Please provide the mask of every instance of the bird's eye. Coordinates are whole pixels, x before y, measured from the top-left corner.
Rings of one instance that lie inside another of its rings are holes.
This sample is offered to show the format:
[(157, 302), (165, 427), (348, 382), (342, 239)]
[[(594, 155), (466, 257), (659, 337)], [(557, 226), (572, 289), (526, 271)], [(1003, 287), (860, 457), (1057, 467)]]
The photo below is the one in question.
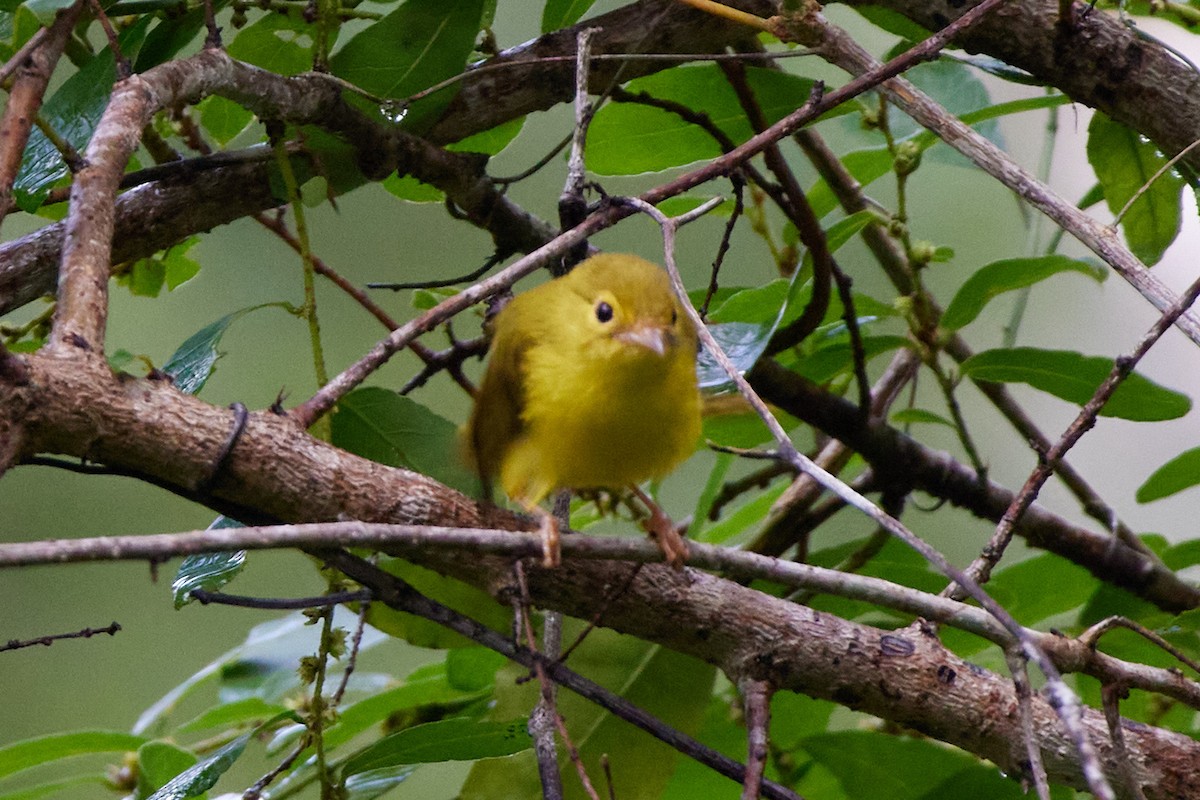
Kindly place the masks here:
[(595, 306), (595, 312), (597, 320), (602, 323), (606, 323), (612, 320), (613, 316), (613, 309), (609, 303), (602, 301)]
[(671, 320), (671, 324), (672, 326), (676, 325), (678, 313), (676, 309), (672, 309)]

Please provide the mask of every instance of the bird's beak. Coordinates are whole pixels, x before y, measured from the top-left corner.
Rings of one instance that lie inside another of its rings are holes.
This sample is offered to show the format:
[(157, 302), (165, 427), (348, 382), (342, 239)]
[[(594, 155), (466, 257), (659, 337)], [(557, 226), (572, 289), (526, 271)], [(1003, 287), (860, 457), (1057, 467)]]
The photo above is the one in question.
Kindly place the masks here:
[(614, 338), (627, 344), (645, 348), (661, 357), (665, 355), (669, 346), (672, 342), (673, 334), (665, 328), (654, 326), (634, 326), (615, 333)]

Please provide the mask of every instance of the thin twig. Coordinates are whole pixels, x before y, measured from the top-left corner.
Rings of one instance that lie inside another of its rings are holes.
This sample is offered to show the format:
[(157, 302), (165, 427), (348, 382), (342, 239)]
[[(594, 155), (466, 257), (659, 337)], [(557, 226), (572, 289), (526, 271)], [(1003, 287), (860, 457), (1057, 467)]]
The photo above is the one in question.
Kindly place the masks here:
[(1086, 646), (1095, 649), (1101, 636), (1116, 628), (1123, 628), (1132, 631), (1168, 653), (1195, 673), (1200, 676), (1200, 663), (1169, 642), (1165, 638), (1135, 621), (1119, 616), (1111, 616), (1091, 626), (1077, 637), (1080, 642)]
[(195, 588), (189, 595), (203, 605), (211, 604), (270, 610), (288, 610), (322, 608), (354, 602), (368, 602), (371, 594), (366, 591), (348, 591), (303, 598), (262, 598), (213, 592)]
[(743, 782), (742, 800), (754, 800), (758, 797), (769, 751), (768, 732), (770, 720), (770, 703), (772, 688), (767, 681), (756, 679), (748, 679), (741, 682), (740, 689), (743, 699), (748, 751), (746, 776)]
[[(540, 689), (537, 701), (528, 719), (527, 729), (534, 742), (534, 748), (542, 791), (543, 800), (563, 800), (562, 779), (558, 769), (558, 758), (555, 735), (557, 728), (556, 685), (547, 679), (541, 665), (535, 663), (533, 671), (538, 680)], [(531, 601), (523, 563), (518, 560), (512, 565), (520, 593), (514, 600), (516, 613), (514, 623), (524, 637), (527, 649), (538, 655), (539, 649), (530, 612)], [(561, 645), (561, 614), (556, 625), (548, 624), (543, 637), (547, 647), (553, 646), (554, 655), (549, 655), (550, 660), (554, 660)]]
[(114, 621), (109, 625), (102, 628), (85, 628), (81, 630), (67, 633), (47, 635), (27, 640), (9, 640), (0, 646), (0, 652), (15, 650), (36, 646), (50, 646), (56, 641), (81, 638), (86, 639), (98, 635), (105, 634), (113, 636), (122, 629), (121, 625)]
[(1105, 684), (1101, 689), (1101, 696), (1104, 713), (1114, 751), (1114, 759), (1117, 763), (1126, 788), (1134, 800), (1146, 800), (1141, 783), (1135, 772), (1124, 734), (1122, 721), (1119, 711), (1119, 701), (1128, 695), (1128, 688), (1116, 684)]
[(1005, 656), (1013, 682), (1020, 715), (1022, 736), (1028, 760), (1028, 776), (1032, 778), (1040, 800), (1050, 800), (1048, 780), (1033, 724), (1032, 695), (1026, 660), (1021, 653), (1011, 649), (1006, 649)]

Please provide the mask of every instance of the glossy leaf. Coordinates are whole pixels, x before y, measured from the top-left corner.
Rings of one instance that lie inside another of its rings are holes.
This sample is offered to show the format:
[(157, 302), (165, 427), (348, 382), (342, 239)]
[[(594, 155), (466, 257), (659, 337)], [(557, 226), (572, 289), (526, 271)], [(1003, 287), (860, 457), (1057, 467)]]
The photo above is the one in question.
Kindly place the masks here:
[(343, 788), (344, 792), (341, 796), (346, 800), (370, 800), (381, 795), (407, 780), (416, 770), (415, 766), (402, 765), (365, 771), (350, 776), (345, 780)]
[(391, 390), (378, 387), (368, 387), (353, 391), (340, 400), (332, 419), (332, 440), (335, 445), (356, 454), (390, 466), (407, 468), (427, 475), (458, 490), (471, 493), (477, 490), (478, 481), (460, 457), (457, 426), (414, 401)]
[(1007, 259), (991, 263), (979, 269), (964, 283), (945, 310), (940, 323), (946, 330), (957, 330), (972, 322), (991, 300), (1003, 293), (1032, 285), (1062, 272), (1072, 271), (1084, 274), (1098, 281), (1103, 281), (1107, 274), (1105, 270), (1089, 262), (1060, 255), (1049, 255), (1040, 257)]
[(590, 9), (596, 0), (546, 0), (543, 10), (541, 21), (541, 33), (547, 33), (573, 25)]
[(1188, 450), (1178, 455), (1157, 469), (1137, 490), (1136, 499), (1139, 503), (1147, 503), (1170, 496), (1200, 483), (1200, 447)]
[(1120, 213), (1130, 199), (1141, 193), (1125, 213), (1120, 223), (1130, 249), (1150, 267), (1158, 262), (1166, 249), (1175, 239), (1180, 229), (1183, 180), (1170, 169), (1150, 182), (1167, 161), (1154, 145), (1145, 140), (1136, 132), (1110, 119), (1101, 112), (1096, 112), (1089, 125), (1087, 150), (1088, 158), (1102, 186), (1109, 210), (1115, 214)]
[(343, 768), (343, 776), (404, 765), (448, 761), (466, 761), (510, 755), (532, 747), (532, 740), (526, 728), (528, 720), (520, 719), (507, 722), (483, 721), (460, 717), (410, 727), (385, 737), (348, 760)]
[[(347, 42), (331, 59), (331, 67), (334, 74), (379, 97), (403, 100), (463, 71), (473, 50), (483, 13), (484, 0), (407, 0), (398, 8), (372, 24)], [(419, 132), (432, 123), (450, 101), (458, 88), (456, 84), (415, 102), (407, 111), (404, 121), (405, 128)]]
[[(754, 365), (765, 350), (773, 331), (773, 326), (738, 322), (710, 324), (708, 328), (722, 349), (740, 373), (746, 372)], [(697, 358), (697, 372), (699, 384), (702, 389), (714, 390), (733, 383), (724, 369), (708, 351), (702, 349)]]
[[(41, 118), (79, 152), (83, 152), (106, 105), (115, 79), (115, 66), (111, 51), (105, 50), (68, 78), (46, 101), (40, 111)], [(70, 174), (59, 151), (41, 131), (35, 128), (31, 133), (13, 191), (15, 201), (21, 209), (30, 212), (35, 211), (55, 183)], [(144, 17), (122, 32), (119, 39), (122, 52), (127, 57), (136, 56), (151, 19)]]
[(262, 308), (283, 305), (278, 303), (268, 303), (249, 307), (233, 312), (206, 326), (183, 342), (163, 367), (163, 371), (172, 377), (177, 388), (187, 394), (195, 394), (200, 391), (214, 370), (216, 361), (220, 358), (219, 343), (229, 326), (246, 314)]
[(81, 731), (70, 733), (49, 735), (20, 741), (0, 747), (0, 779), (33, 767), (52, 763), (59, 760), (84, 754), (134, 751), (147, 741), (145, 737), (121, 732), (107, 731)]
[(203, 793), (216, 784), (217, 780), (238, 760), (244, 751), (246, 745), (254, 735), (253, 731), (238, 737), (216, 751), (212, 755), (190, 768), (178, 774), (150, 796), (149, 800), (185, 800)]
[[(1025, 383), (1065, 400), (1082, 405), (1088, 401), (1112, 369), (1114, 361), (1104, 357), (1086, 356), (1076, 352), (1023, 348), (989, 350), (977, 354), (961, 365), (963, 374), (977, 380), (1006, 383)], [(1101, 415), (1137, 421), (1157, 421), (1181, 417), (1190, 410), (1191, 402), (1187, 396), (1161, 386), (1135, 372), (1130, 374), (1100, 411)]]
[[(179, 609), (191, 601), (191, 592), (196, 589), (211, 591), (217, 591), (235, 578), (243, 569), (247, 553), (243, 550), (199, 554), (186, 556), (181, 563), (172, 585), (172, 591), (175, 608)], [(209, 526), (208, 530), (239, 528), (244, 526), (235, 520), (222, 516)]]

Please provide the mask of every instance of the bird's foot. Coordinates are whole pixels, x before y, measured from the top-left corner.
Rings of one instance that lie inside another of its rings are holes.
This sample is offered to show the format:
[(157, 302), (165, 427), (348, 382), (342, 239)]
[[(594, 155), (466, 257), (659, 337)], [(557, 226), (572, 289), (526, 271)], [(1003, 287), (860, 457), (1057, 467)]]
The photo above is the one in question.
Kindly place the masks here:
[(642, 524), (647, 533), (654, 539), (663, 553), (666, 562), (676, 569), (681, 569), (689, 555), (687, 544), (680, 530), (665, 512), (656, 504), (652, 502), (647, 503), (651, 516), (647, 519), (643, 520)]

